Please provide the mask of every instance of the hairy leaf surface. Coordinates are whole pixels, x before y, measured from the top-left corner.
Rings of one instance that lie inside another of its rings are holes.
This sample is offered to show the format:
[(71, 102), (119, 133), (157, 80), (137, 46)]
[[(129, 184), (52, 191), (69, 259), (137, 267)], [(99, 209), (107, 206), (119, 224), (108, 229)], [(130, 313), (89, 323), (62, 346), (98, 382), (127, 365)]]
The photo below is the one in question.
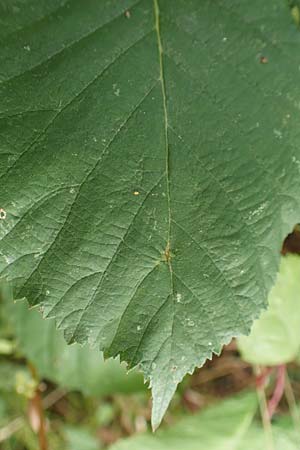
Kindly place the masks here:
[(139, 365), (153, 388), (153, 425), (157, 426), (183, 374), (199, 366), (233, 336), (246, 332), (264, 304), (277, 271), (281, 241), (299, 219), (300, 207), (299, 87), (300, 37), (285, 1), (189, 0), (86, 0), (55, 1), (33, 0), (26, 2), (3, 0), (0, 5), (5, 26), (1, 28), (0, 71), (0, 267), (1, 275), (14, 280), (17, 296), (27, 298), (32, 305), (40, 304), (46, 317), (54, 317), (68, 340), (95, 344), (109, 356), (121, 355), (131, 366)]

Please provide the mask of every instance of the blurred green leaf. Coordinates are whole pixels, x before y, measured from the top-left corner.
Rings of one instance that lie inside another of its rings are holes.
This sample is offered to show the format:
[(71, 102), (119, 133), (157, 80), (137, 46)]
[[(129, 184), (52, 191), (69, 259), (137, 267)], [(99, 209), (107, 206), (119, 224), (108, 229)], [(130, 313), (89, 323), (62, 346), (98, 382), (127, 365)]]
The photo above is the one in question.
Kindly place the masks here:
[(17, 374), (20, 370), (20, 365), (16, 364), (12, 362), (3, 360), (0, 364), (0, 391), (5, 391), (10, 392), (15, 391), (16, 387), (16, 378)]
[(16, 333), (20, 347), (26, 356), (37, 368), (41, 376), (48, 378), (67, 388), (77, 389), (87, 394), (94, 395), (106, 395), (118, 392), (129, 393), (143, 388), (143, 378), (136, 372), (126, 373), (126, 366), (117, 360), (104, 361), (102, 354), (96, 349), (92, 349), (75, 344), (68, 346), (63, 338), (62, 333), (55, 329), (54, 321), (44, 321), (37, 311), (28, 311), (26, 302), (15, 305)]
[(184, 419), (168, 429), (159, 431), (155, 434), (144, 434), (120, 441), (111, 447), (111, 450), (208, 450), (237, 450), (244, 435), (247, 431), (252, 421), (257, 405), (255, 396), (249, 394), (242, 396), (238, 396), (214, 406), (213, 406), (202, 412)]
[[(276, 423), (272, 425), (272, 436), (273, 446), (272, 450), (299, 450), (300, 446), (300, 436), (299, 432), (291, 422), (284, 419), (281, 419)], [(264, 449), (268, 450), (270, 447), (268, 444), (268, 437), (264, 429), (259, 425), (254, 423), (249, 429), (237, 450), (253, 450)]]
[(106, 426), (112, 421), (115, 416), (116, 412), (114, 406), (111, 402), (102, 402), (100, 406), (98, 407), (96, 412), (95, 415), (96, 420), (98, 425), (102, 426)]
[(267, 433), (258, 421), (253, 420), (257, 405), (256, 397), (250, 394), (244, 394), (232, 398), (209, 408), (195, 415), (182, 420), (166, 430), (162, 430), (153, 435), (147, 434), (135, 436), (131, 438), (121, 440), (112, 446), (110, 450), (208, 450), (270, 450), (300, 450), (300, 436), (299, 432), (289, 418), (283, 417), (272, 426), (272, 438), (274, 447), (269, 447)]
[(4, 339), (0, 339), (0, 355), (7, 355), (12, 354), (15, 348), (15, 343), (10, 340)]
[(96, 349), (92, 349), (75, 344), (67, 345), (63, 337), (62, 332), (57, 330), (53, 320), (43, 320), (38, 311), (33, 309), (29, 310), (26, 301), (13, 302), (12, 292), (8, 290), (6, 282), (1, 281), (4, 294), (6, 316), (13, 324), (19, 350), (36, 368), (40, 376), (51, 380), (66, 388), (79, 390), (89, 395), (106, 395), (116, 393), (129, 393), (144, 389), (143, 378), (136, 370), (126, 374), (126, 365), (112, 359), (104, 361), (102, 354)]
[(269, 295), (269, 307), (253, 325), (250, 336), (243, 336), (238, 339), (238, 345), (242, 355), (243, 359), (253, 364), (259, 364), (271, 366), (290, 362), (294, 360), (298, 357), (300, 350), (300, 257), (297, 255), (288, 255), (282, 258), (279, 273), (275, 284)]
[(38, 382), (32, 377), (31, 373), (25, 370), (21, 370), (16, 373), (16, 380), (15, 378), (16, 386), (16, 392), (21, 395), (22, 395), (28, 399), (30, 399), (34, 397), (36, 390), (38, 386)]
[(95, 438), (88, 430), (75, 428), (71, 427), (65, 427), (65, 433), (67, 444), (67, 450), (100, 450), (100, 441)]

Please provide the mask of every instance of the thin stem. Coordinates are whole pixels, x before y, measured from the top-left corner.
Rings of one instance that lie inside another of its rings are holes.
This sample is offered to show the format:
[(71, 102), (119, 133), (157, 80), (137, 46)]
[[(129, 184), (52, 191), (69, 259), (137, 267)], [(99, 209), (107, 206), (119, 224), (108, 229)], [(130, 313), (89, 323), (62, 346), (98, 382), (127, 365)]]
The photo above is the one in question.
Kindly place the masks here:
[(9, 438), (15, 433), (21, 429), (24, 425), (24, 419), (21, 417), (17, 417), (0, 429), (0, 443), (3, 442)]
[(45, 419), (43, 406), (42, 403), (41, 394), (39, 390), (39, 388), (37, 388), (34, 396), (31, 401), (31, 406), (33, 409), (38, 418), (37, 428), (37, 432), (39, 441), (40, 450), (48, 450), (48, 447), (46, 433)]
[(277, 375), (275, 388), (272, 397), (269, 402), (268, 405), (268, 412), (270, 420), (271, 420), (281, 400), (284, 393), (285, 383), (286, 366), (283, 364), (284, 365), (279, 365), (277, 368)]
[[(0, 443), (11, 437), (15, 433), (23, 427), (25, 423), (23, 417), (17, 417), (0, 429)], [(56, 389), (50, 393), (45, 397), (43, 401), (43, 405), (44, 409), (48, 409), (52, 406), (63, 397), (66, 395), (67, 391), (59, 389)]]
[(256, 377), (256, 386), (257, 388), (262, 387), (264, 387), (267, 383), (269, 379), (269, 377), (272, 373), (274, 369), (274, 367), (268, 367), (261, 370), (260, 374), (257, 374)]
[(35, 412), (38, 418), (38, 425), (37, 430), (39, 442), (40, 450), (48, 450), (48, 446), (46, 432), (46, 428), (44, 410), (41, 394), (39, 387), (39, 378), (36, 370), (34, 366), (29, 363), (28, 365), (30, 370), (33, 377), (37, 381), (37, 386), (34, 397), (31, 401), (31, 405)]
[(298, 432), (300, 432), (300, 416), (299, 409), (297, 405), (293, 390), (291, 384), (288, 374), (289, 373), (286, 373), (285, 386), (285, 395), (290, 411), (294, 424), (295, 427)]
[[(267, 402), (265, 392), (264, 385), (257, 385), (256, 389), (258, 398), (261, 415), (264, 430), (265, 434), (267, 450), (275, 450), (271, 423), (270, 418), (268, 411)], [(254, 369), (257, 377), (261, 377), (262, 373), (261, 369), (258, 365)]]

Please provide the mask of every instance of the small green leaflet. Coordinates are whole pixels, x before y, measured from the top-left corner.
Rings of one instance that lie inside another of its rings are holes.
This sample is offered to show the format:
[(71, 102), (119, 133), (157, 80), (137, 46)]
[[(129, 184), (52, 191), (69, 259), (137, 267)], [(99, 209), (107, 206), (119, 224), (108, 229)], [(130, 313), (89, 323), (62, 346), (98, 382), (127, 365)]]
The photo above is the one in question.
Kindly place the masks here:
[(266, 302), (268, 292), (276, 277), (282, 240), (299, 220), (300, 210), (299, 84), (300, 36), (286, 3), (280, 1), (212, 0), (87, 0), (84, 4), (79, 0), (29, 0), (24, 3), (13, 0), (3, 0), (1, 4), (0, 57), (0, 273), (14, 282), (15, 298), (26, 297), (31, 305), (39, 304), (44, 316), (53, 317), (69, 342), (89, 343), (99, 348), (107, 357), (118, 355), (132, 367), (139, 366), (152, 387), (153, 401), (152, 424), (157, 427), (178, 384), (186, 373), (201, 365), (234, 336), (246, 333)]
[(263, 312), (259, 319), (254, 322), (249, 336), (243, 336), (239, 338), (238, 345), (243, 358), (253, 364), (260, 365), (270, 366), (289, 363), (298, 359), (300, 354), (300, 256), (296, 255), (289, 255), (282, 258), (279, 272), (276, 283), (270, 292), (268, 301), (269, 305), (268, 310)]

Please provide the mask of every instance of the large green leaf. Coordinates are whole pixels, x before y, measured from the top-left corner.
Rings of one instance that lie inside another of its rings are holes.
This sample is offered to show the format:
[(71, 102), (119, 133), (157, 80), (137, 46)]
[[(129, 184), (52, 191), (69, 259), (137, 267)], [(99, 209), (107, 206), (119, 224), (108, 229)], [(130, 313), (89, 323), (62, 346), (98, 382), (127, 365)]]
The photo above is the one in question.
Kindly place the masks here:
[(68, 340), (95, 343), (109, 356), (121, 355), (131, 366), (140, 365), (153, 390), (153, 426), (158, 424), (183, 374), (200, 365), (234, 335), (247, 332), (264, 304), (276, 273), (282, 239), (298, 220), (300, 212), (300, 148), (298, 143), (300, 36), (285, 1), (207, 0), (89, 0), (85, 1), (1, 0), (1, 28), (0, 141), (1, 210), (0, 233), (0, 272), (14, 280), (17, 295), (28, 299), (31, 304), (41, 304), (45, 316), (54, 317)]
[(287, 363), (296, 360), (300, 353), (300, 257), (297, 255), (290, 255), (282, 258), (280, 269), (277, 280), (269, 295), (269, 307), (253, 325), (250, 335), (240, 337), (238, 341), (239, 348), (244, 359), (254, 364), (269, 365), (269, 366)]

